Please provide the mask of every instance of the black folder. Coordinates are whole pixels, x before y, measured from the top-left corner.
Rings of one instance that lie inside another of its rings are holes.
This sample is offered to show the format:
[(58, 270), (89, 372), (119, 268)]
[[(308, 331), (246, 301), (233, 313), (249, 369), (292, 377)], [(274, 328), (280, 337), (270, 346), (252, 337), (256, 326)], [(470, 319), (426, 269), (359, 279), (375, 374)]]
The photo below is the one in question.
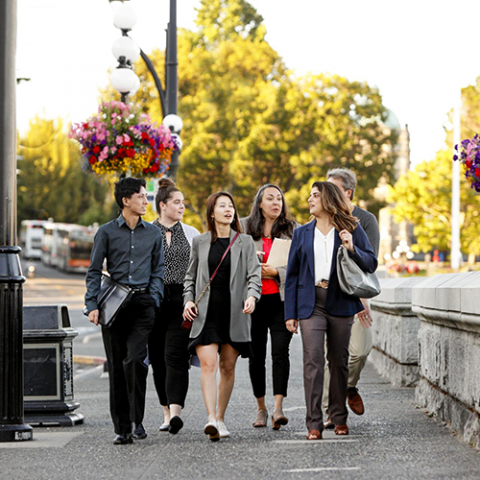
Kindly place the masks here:
[(110, 327), (120, 311), (129, 301), (132, 295), (132, 289), (113, 280), (108, 275), (102, 275), (101, 286), (100, 292), (98, 296), (99, 322), (102, 325), (106, 327)]

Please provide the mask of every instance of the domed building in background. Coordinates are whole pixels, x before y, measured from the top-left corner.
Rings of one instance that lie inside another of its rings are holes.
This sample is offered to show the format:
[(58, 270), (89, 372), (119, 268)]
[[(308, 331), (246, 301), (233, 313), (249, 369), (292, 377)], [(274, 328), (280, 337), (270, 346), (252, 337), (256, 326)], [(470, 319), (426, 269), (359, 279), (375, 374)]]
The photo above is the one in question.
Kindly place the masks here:
[[(395, 252), (410, 246), (415, 242), (413, 231), (413, 225), (405, 221), (399, 223), (395, 222), (391, 210), (393, 204), (391, 204), (380, 210), (378, 219), (380, 232), (379, 262), (384, 263), (394, 257)], [(391, 132), (396, 131), (399, 139), (393, 149), (393, 154), (396, 158), (394, 166), (394, 183), (403, 175), (405, 175), (410, 169), (411, 164), (410, 159), (409, 133), (407, 124), (402, 128), (398, 119), (392, 111), (388, 109), (389, 115), (385, 123), (385, 127)], [(388, 190), (389, 186), (386, 179), (382, 178), (374, 192), (375, 198), (381, 201), (386, 201), (388, 196)], [(387, 146), (385, 147), (391, 150), (392, 146)]]

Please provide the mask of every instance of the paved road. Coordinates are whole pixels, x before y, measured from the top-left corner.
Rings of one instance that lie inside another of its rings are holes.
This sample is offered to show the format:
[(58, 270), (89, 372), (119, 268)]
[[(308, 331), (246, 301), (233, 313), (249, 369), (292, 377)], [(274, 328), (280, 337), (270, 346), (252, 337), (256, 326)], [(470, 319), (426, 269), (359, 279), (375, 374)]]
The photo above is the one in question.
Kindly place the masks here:
[[(255, 402), (252, 396), (246, 360), (239, 360), (236, 383), (225, 421), (233, 436), (216, 444), (210, 442), (202, 432), (206, 416), (201, 394), (198, 368), (192, 368), (190, 387), (184, 414), (185, 428), (176, 436), (156, 431), (161, 422), (160, 411), (150, 375), (149, 379), (145, 425), (149, 434), (147, 439), (128, 446), (114, 446), (112, 427), (108, 412), (108, 380), (101, 377), (101, 368), (92, 368), (76, 374), (75, 384), (76, 398), (81, 404), (79, 411), (85, 415), (85, 425), (69, 428), (34, 429), (34, 441), (17, 444), (0, 444), (0, 478), (29, 478), (33, 480), (80, 479), (227, 479), (265, 479), (270, 480), (315, 478), (324, 479), (480, 479), (480, 453), (459, 440), (443, 425), (414, 406), (414, 389), (393, 387), (379, 376), (371, 365), (367, 365), (360, 386), (366, 405), (366, 414), (362, 417), (351, 415), (348, 422), (351, 429), (350, 437), (336, 437), (329, 432), (321, 442), (305, 441), (306, 428), (304, 422), (305, 411), (303, 394), (300, 339), (297, 335), (292, 342), (291, 354), (292, 364), (288, 398), (285, 403), (285, 410), (290, 419), (289, 424), (280, 430), (252, 428), (251, 424), (255, 415)], [(270, 378), (268, 387), (270, 411), (273, 407)]]

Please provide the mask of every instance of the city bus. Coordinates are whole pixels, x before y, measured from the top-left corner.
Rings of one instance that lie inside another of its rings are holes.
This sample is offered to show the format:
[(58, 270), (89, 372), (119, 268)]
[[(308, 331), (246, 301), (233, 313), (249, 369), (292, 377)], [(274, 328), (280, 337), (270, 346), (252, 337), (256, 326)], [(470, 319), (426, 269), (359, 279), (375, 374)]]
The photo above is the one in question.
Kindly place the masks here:
[(47, 221), (41, 220), (24, 220), (21, 222), (20, 235), (20, 245), (22, 248), (22, 257), (30, 259), (40, 259), (42, 255), (42, 243), (44, 234), (44, 230), (43, 228)]
[(63, 224), (53, 229), (52, 236), (52, 252), (55, 254), (52, 257), (52, 265), (60, 270), (67, 272), (86, 272), (90, 264), (90, 257), (93, 246), (94, 234), (94, 229), (83, 226), (71, 224)]

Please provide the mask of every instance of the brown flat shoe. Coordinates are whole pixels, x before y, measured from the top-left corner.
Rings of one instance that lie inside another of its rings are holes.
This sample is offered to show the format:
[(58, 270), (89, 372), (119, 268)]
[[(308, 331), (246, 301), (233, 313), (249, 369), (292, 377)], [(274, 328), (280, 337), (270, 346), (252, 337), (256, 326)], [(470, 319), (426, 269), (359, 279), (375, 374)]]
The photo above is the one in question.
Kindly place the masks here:
[(258, 410), (257, 413), (255, 421), (253, 423), (253, 427), (258, 428), (266, 427), (267, 426), (268, 414), (267, 410)]
[(326, 421), (324, 423), (324, 429), (326, 429), (331, 430), (335, 428), (335, 426), (333, 422), (332, 422), (330, 417), (328, 417)]
[(347, 425), (335, 425), (334, 431), (336, 435), (347, 435), (349, 434), (349, 430)]
[(322, 439), (322, 435), (320, 431), (313, 429), (315, 430), (310, 430), (306, 436), (307, 440), (318, 440)]
[(363, 401), (359, 393), (358, 394), (358, 389), (354, 387), (350, 387), (347, 391), (348, 404), (353, 413), (357, 415), (363, 415), (365, 411)]
[(283, 413), (282, 409), (275, 409), (272, 416), (272, 427), (274, 430), (278, 430), (283, 425), (287, 425), (288, 423), (288, 419)]

